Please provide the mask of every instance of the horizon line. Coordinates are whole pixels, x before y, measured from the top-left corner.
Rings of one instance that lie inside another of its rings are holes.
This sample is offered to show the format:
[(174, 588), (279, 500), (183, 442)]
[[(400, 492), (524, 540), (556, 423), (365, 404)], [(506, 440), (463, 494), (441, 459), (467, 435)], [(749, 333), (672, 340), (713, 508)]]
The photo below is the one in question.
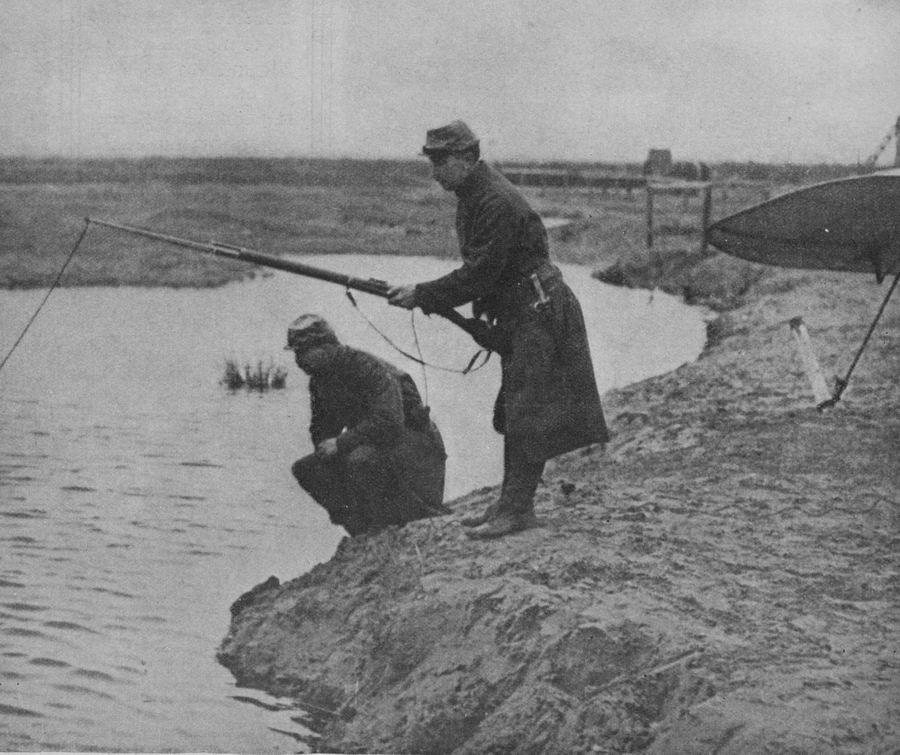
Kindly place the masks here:
[[(200, 155), (147, 154), (143, 155), (95, 155), (67, 156), (55, 154), (42, 155), (22, 154), (0, 154), (0, 160), (76, 162), (83, 161), (137, 161), (189, 160), (209, 161), (220, 160), (294, 161), (299, 160), (324, 161), (383, 162), (410, 163), (427, 162), (425, 157), (417, 154), (408, 157), (386, 156), (319, 155), (285, 154), (278, 156), (234, 154)], [(738, 164), (855, 167), (863, 167), (863, 161), (849, 162), (818, 160), (799, 161), (749, 158), (699, 159), (686, 158), (675, 162), (705, 163), (709, 165), (728, 163)], [(530, 158), (521, 156), (493, 159), (482, 157), (485, 162), (497, 164), (508, 163), (521, 163), (544, 164), (549, 163), (611, 165), (643, 164), (647, 158), (610, 160), (581, 158), (543, 157)]]

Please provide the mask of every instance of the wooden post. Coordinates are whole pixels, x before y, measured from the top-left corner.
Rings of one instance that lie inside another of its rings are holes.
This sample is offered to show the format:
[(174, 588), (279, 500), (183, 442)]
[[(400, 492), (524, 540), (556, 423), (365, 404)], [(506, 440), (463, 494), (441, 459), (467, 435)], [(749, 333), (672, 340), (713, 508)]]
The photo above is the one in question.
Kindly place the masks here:
[(648, 249), (652, 249), (653, 245), (653, 196), (652, 185), (648, 182), (646, 185), (646, 244)]
[(895, 154), (894, 167), (900, 167), (900, 116), (898, 116), (895, 126), (895, 130), (894, 134), (895, 140)]
[(812, 387), (815, 402), (817, 406), (822, 406), (831, 396), (821, 369), (815, 355), (807, 329), (801, 316), (790, 319), (789, 323), (792, 333), (795, 337), (799, 354), (805, 371)]
[(703, 189), (701, 228), (702, 237), (701, 244), (701, 254), (706, 254), (708, 247), (708, 229), (710, 224), (712, 199), (712, 184), (708, 183)]

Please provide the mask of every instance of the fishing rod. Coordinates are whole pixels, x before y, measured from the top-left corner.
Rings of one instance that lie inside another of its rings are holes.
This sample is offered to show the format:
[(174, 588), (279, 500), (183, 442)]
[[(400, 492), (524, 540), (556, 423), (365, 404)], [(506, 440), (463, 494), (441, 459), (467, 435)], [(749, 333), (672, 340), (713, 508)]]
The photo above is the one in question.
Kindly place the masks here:
[[(385, 281), (372, 278), (359, 278), (276, 256), (262, 253), (249, 249), (214, 241), (200, 242), (101, 219), (86, 217), (86, 223), (99, 225), (204, 253), (276, 269), (303, 276), (341, 285), (348, 289), (352, 289), (387, 299), (391, 286)], [(465, 317), (452, 308), (444, 308), (434, 312), (466, 332), (480, 346), (489, 351), (500, 351), (499, 340), (489, 324), (481, 319)]]

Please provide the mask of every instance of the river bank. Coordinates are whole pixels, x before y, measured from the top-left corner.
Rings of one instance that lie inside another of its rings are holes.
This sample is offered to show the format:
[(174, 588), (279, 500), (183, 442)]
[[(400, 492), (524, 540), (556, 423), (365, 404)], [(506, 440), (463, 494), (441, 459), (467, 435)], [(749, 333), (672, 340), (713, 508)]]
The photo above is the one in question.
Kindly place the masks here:
[(282, 585), (274, 578), (238, 599), (219, 657), (241, 684), (292, 697), (309, 712), (319, 750), (347, 752), (889, 752), (900, 746), (897, 674), (897, 513), (900, 447), (900, 311), (889, 306), (839, 405), (817, 412), (785, 321), (803, 315), (826, 373), (844, 373), (885, 291), (868, 277), (767, 270), (743, 290), (742, 302), (711, 324), (708, 347), (697, 363), (603, 396), (614, 437), (608, 447), (575, 452), (551, 462), (536, 500), (540, 527), (495, 542), (475, 543), (465, 538), (458, 519), (491, 501), (497, 490), (483, 489), (452, 503), (453, 515), (341, 543), (333, 559)]

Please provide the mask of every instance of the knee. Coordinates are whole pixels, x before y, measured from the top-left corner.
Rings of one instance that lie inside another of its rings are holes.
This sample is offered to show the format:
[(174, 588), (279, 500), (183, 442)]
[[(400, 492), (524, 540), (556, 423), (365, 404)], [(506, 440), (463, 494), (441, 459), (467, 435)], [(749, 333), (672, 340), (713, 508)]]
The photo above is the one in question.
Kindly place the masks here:
[(381, 487), (386, 484), (390, 473), (390, 467), (385, 454), (370, 446), (359, 446), (348, 454), (345, 461), (345, 469), (348, 482), (357, 489), (368, 492)]
[(315, 454), (310, 454), (294, 462), (291, 468), (292, 474), (299, 484), (302, 485), (317, 476), (319, 461)]
[(362, 445), (352, 450), (346, 457), (346, 465), (348, 470), (364, 472), (379, 468), (381, 465), (382, 460), (379, 453), (372, 446)]

